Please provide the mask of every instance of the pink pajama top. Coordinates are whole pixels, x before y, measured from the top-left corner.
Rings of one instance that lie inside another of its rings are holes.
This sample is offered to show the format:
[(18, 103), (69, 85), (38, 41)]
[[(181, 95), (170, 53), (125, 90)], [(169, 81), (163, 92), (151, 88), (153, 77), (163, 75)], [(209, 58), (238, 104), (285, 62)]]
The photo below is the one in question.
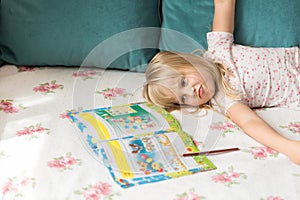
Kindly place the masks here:
[[(241, 101), (245, 104), (252, 108), (261, 107), (280, 107), (300, 110), (300, 51), (298, 47), (286, 48), (257, 48), (238, 45), (233, 43), (233, 34), (225, 32), (210, 32), (207, 34), (208, 50), (204, 56), (215, 62), (219, 62), (223, 64), (233, 73), (234, 77), (227, 76), (227, 78), (233, 88), (239, 91), (241, 95)], [(234, 102), (227, 99), (224, 106), (226, 111)]]

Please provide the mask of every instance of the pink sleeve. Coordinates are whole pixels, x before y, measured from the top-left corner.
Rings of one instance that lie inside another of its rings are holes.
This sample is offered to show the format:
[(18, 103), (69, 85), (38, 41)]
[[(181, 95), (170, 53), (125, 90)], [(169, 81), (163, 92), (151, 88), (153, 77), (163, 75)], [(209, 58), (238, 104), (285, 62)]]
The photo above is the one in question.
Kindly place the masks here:
[[(231, 66), (232, 60), (232, 52), (231, 52), (233, 44), (233, 34), (226, 32), (209, 32), (207, 34), (208, 50), (205, 54), (206, 58), (210, 59), (215, 62), (220, 62), (224, 64), (228, 67)], [(218, 111), (226, 115), (229, 108), (234, 104), (238, 102), (238, 101), (233, 100), (228, 97), (218, 95), (213, 99), (214, 108)]]
[(211, 58), (212, 59), (216, 61), (217, 60), (226, 60), (226, 57), (229, 56), (228, 52), (230, 52), (233, 44), (234, 39), (233, 38), (233, 34), (226, 32), (208, 32), (207, 35), (208, 51)]
[(225, 47), (231, 46), (234, 40), (233, 39), (233, 35), (232, 33), (224, 32), (208, 32), (207, 35), (208, 50), (215, 50), (220, 48)]
[(241, 102), (237, 100), (232, 100), (232, 99), (226, 96), (222, 95), (218, 95), (212, 99), (212, 107), (217, 111), (226, 115), (227, 115), (227, 112), (229, 108), (233, 105), (238, 102)]

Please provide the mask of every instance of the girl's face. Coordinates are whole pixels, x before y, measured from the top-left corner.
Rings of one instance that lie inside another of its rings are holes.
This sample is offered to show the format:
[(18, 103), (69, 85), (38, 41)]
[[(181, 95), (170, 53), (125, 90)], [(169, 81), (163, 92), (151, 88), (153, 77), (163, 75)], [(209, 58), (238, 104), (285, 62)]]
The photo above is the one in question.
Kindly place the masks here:
[(193, 106), (197, 106), (202, 105), (206, 103), (214, 96), (216, 88), (215, 87), (215, 80), (212, 76), (211, 74), (204, 70), (200, 71), (202, 72), (195, 72), (188, 75), (182, 75), (178, 80), (178, 88), (177, 86), (174, 92), (175, 94), (176, 103)]

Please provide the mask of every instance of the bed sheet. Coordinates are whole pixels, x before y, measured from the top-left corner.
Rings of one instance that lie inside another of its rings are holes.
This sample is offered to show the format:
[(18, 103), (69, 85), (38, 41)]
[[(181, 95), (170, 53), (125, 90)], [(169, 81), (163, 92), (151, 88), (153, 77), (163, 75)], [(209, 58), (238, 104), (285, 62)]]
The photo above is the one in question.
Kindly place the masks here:
[[(107, 169), (88, 152), (84, 144), (80, 139), (77, 128), (69, 119), (67, 112), (143, 101), (141, 94), (144, 77), (142, 73), (87, 68), (61, 67), (45, 67), (37, 68), (19, 67), (12, 65), (5, 65), (0, 68), (0, 199), (5, 200), (17, 199), (36, 200), (40, 199), (51, 200), (59, 200), (136, 199), (210, 200), (239, 199), (264, 200), (300, 200), (300, 167), (290, 162), (287, 157), (259, 144), (247, 136), (231, 122), (210, 111), (203, 117), (194, 117), (177, 112), (173, 113), (182, 125), (183, 129), (192, 135), (199, 148), (220, 148), (239, 147), (241, 151), (208, 157), (216, 164), (217, 170), (209, 171), (155, 183), (147, 184), (127, 189), (123, 189), (113, 181)], [(300, 113), (296, 111), (274, 108), (255, 110), (277, 130), (288, 137), (295, 139), (300, 139)], [(216, 134), (213, 138), (210, 134)]]

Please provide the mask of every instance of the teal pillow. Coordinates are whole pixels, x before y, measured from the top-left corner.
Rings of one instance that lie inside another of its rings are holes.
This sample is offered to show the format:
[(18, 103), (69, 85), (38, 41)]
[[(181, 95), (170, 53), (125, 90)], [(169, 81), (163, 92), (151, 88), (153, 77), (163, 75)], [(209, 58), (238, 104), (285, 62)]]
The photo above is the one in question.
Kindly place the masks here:
[(235, 39), (236, 43), (255, 46), (274, 47), (285, 47), (300, 46), (300, 1), (298, 0), (238, 0), (236, 6), (237, 13), (235, 21), (236, 28), (235, 31)]
[[(236, 0), (235, 30), (234, 35), (236, 43), (244, 45), (270, 47), (283, 47), (300, 46), (300, 0)], [(162, 26), (163, 29), (160, 44), (160, 49), (171, 50), (177, 50), (189, 52), (199, 48), (207, 49), (206, 37), (206, 33), (211, 31), (213, 18), (214, 9), (213, 0), (163, 0), (162, 3), (162, 17), (163, 21)]]
[[(37, 1), (27, 0), (10, 0), (6, 1), (1, 1), (0, 14), (0, 61), (20, 65), (54, 65), (77, 66), (81, 65), (92, 50), (112, 37), (119, 34), (119, 37), (123, 37), (122, 33), (129, 30), (146, 27), (160, 27), (158, 0), (149, 0), (145, 1), (135, 0), (126, 1), (118, 0), (87, 0), (89, 1), (75, 0), (70, 1), (64, 0), (41, 0)], [(118, 52), (119, 47), (123, 50), (121, 55), (111, 63), (109, 63), (109, 67), (119, 69), (143, 71), (146, 68), (140, 66), (147, 63), (158, 50), (159, 33), (153, 35), (151, 39), (153, 44), (149, 45), (144, 43), (143, 35), (134, 35), (134, 31), (131, 31), (135, 41), (119, 40), (123, 42), (111, 47), (109, 44), (104, 47), (110, 46), (109, 52)], [(98, 60), (105, 59), (101, 55), (101, 50), (98, 56)], [(97, 64), (108, 63), (99, 61)], [(108, 49), (102, 49), (103, 52)]]

